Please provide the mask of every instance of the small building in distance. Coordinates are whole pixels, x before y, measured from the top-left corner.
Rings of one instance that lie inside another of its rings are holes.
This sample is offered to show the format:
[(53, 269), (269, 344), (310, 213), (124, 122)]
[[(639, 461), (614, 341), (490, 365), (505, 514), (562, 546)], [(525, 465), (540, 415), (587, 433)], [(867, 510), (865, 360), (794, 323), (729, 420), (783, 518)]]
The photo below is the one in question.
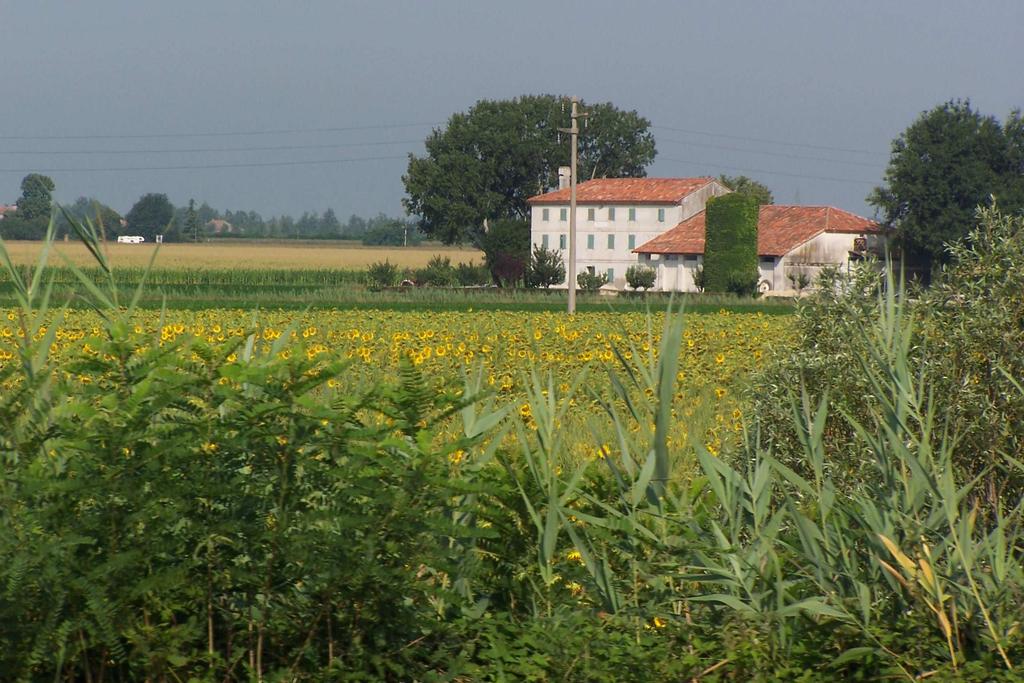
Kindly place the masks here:
[(6, 215), (12, 214), (17, 211), (17, 204), (0, 204), (0, 220), (3, 220)]
[(232, 234), (236, 232), (236, 228), (228, 221), (221, 219), (213, 219), (208, 221), (205, 226), (208, 233), (215, 234)]
[[(595, 179), (579, 183), (577, 187), (576, 244), (577, 273), (567, 273), (567, 281), (558, 286), (566, 288), (568, 279), (582, 272), (603, 273), (608, 276), (608, 289), (624, 289), (626, 269), (637, 263), (635, 249), (703, 211), (708, 199), (731, 192), (722, 182), (710, 177), (691, 178), (617, 178)], [(568, 243), (570, 190), (568, 186), (568, 174), (560, 170), (560, 189), (529, 198), (531, 234), (531, 245), (557, 250), (561, 253), (568, 271)]]
[[(762, 205), (759, 209), (758, 234), (759, 288), (763, 293), (786, 291), (803, 288), (797, 283), (813, 283), (821, 269), (827, 266), (846, 268), (853, 261), (883, 253), (885, 238), (883, 230), (878, 223), (844, 210), (829, 206)], [(656, 291), (698, 291), (693, 277), (703, 262), (705, 235), (705, 212), (701, 210), (660, 235), (642, 244), (634, 250), (640, 262), (657, 269)]]

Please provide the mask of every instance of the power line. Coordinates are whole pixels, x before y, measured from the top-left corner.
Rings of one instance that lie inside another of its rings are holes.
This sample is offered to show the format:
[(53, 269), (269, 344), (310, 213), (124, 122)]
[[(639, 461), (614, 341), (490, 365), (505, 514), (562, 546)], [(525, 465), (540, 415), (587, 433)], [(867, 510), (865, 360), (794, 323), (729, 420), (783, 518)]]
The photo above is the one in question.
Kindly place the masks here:
[(138, 166), (126, 167), (63, 168), (46, 168), (14, 169), (0, 168), (0, 173), (64, 173), (87, 172), (164, 171), (219, 169), (291, 166), (340, 164), (356, 162), (387, 160), (406, 160), (408, 156), (378, 156), (372, 157), (294, 161), (236, 163), (192, 165), (157, 166), (142, 167)]
[(443, 124), (436, 122), (383, 124), (339, 127), (276, 129), (241, 131), (178, 133), (119, 134), (69, 135), (34, 136), (28, 135), (0, 135), (0, 140), (78, 140), (101, 139), (144, 139), (167, 138), (212, 137), (231, 137), (254, 136), (285, 134), (308, 133), (345, 132), (355, 131), (441, 126)]
[(688, 129), (663, 126), (651, 126), (651, 128), (671, 131), (705, 136), (744, 141), (819, 150), (879, 156), (886, 156), (880, 151), (827, 146), (794, 142), (717, 133)]
[(398, 141), (385, 141), (354, 143), (329, 144), (291, 145), (236, 147), (205, 148), (161, 149), (127, 150), (123, 149), (113, 150), (54, 150), (50, 151), (34, 150), (0, 150), (0, 155), (119, 155), (146, 154), (197, 153), (220, 153), (266, 151), (277, 151), (315, 149), (339, 149), (353, 147), (365, 147), (412, 144), (422, 143), (422, 140), (400, 140)]
[(779, 157), (800, 160), (808, 160), (873, 168), (877, 169), (885, 165), (881, 163), (834, 159), (812, 156), (749, 149), (705, 143), (700, 143), (659, 137), (658, 142), (666, 142), (683, 145), (706, 148), (741, 152)]
[(871, 181), (856, 179), (813, 175), (797, 174), (771, 170), (739, 167), (712, 163), (698, 160), (690, 160), (667, 158), (662, 157), (655, 160), (662, 161), (715, 168), (748, 173), (761, 173), (765, 174), (808, 179), (848, 183), (855, 183), (869, 185), (876, 185), (877, 181)]

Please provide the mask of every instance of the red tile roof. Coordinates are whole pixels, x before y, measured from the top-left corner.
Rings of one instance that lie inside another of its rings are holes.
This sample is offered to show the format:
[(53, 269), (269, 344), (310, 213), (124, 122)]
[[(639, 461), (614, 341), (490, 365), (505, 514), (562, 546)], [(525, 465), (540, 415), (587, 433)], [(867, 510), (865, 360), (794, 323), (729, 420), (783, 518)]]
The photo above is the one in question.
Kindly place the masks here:
[[(588, 180), (577, 185), (577, 203), (582, 204), (637, 203), (678, 203), (685, 197), (707, 185), (715, 179), (709, 177), (696, 178), (612, 178)], [(528, 204), (564, 204), (570, 201), (570, 190), (566, 188), (528, 198)]]
[[(873, 221), (835, 207), (813, 206), (762, 205), (759, 211), (758, 234), (758, 253), (762, 256), (783, 256), (823, 232), (861, 234), (881, 232), (881, 227)], [(636, 253), (682, 254), (703, 254), (705, 238), (705, 212), (701, 211), (661, 235), (635, 249)]]

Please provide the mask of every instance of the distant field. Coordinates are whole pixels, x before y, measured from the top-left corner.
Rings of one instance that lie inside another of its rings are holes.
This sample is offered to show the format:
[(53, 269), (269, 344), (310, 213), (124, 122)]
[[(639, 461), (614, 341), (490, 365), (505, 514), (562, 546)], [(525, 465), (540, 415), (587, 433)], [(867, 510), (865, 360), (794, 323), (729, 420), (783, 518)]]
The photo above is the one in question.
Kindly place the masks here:
[[(159, 268), (203, 268), (316, 269), (361, 269), (375, 262), (386, 260), (401, 267), (419, 268), (426, 265), (433, 256), (438, 254), (450, 258), (453, 264), (461, 262), (482, 261), (482, 253), (473, 249), (439, 246), (397, 247), (365, 247), (357, 244), (332, 242), (291, 244), (286, 242), (233, 244), (222, 243), (168, 244), (161, 245), (156, 264)], [(113, 265), (123, 267), (146, 266), (157, 244), (134, 245), (108, 244), (108, 256)], [(5, 243), (14, 263), (33, 263), (37, 257), (42, 243), (30, 241), (14, 241)], [(84, 246), (76, 242), (60, 243), (55, 244), (57, 250), (64, 254), (76, 265), (89, 266), (95, 263)], [(50, 260), (55, 266), (64, 262), (58, 256)]]

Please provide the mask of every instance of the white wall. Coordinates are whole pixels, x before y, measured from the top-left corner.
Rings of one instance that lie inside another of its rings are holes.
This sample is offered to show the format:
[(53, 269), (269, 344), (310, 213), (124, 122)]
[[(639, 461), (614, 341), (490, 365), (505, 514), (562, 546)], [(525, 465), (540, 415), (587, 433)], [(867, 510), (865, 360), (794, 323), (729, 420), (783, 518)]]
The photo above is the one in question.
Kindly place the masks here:
[[(674, 227), (680, 222), (704, 209), (708, 198), (729, 192), (721, 183), (714, 181), (700, 190), (689, 195), (679, 204), (577, 204), (577, 236), (576, 249), (577, 273), (585, 271), (592, 266), (597, 273), (607, 272), (609, 268), (613, 270), (614, 279), (607, 288), (626, 289), (625, 274), (627, 269), (639, 261), (631, 249), (638, 247)], [(544, 205), (531, 207), (531, 245), (543, 245), (544, 235), (548, 237), (548, 249), (559, 249), (561, 235), (565, 235), (566, 248), (561, 251), (568, 271), (568, 203), (561, 205)], [(608, 235), (614, 235), (614, 247), (608, 248)], [(635, 220), (629, 220), (629, 211), (635, 208)], [(659, 209), (664, 211), (663, 220), (658, 221)], [(561, 209), (566, 211), (566, 220), (561, 220)], [(588, 236), (593, 236), (593, 248), (589, 246)], [(545, 208), (548, 212), (548, 220), (542, 219)], [(609, 209), (614, 209), (614, 218), (609, 218)], [(632, 247), (629, 238), (632, 234), (634, 238)], [(593, 209), (593, 219), (589, 218)]]

